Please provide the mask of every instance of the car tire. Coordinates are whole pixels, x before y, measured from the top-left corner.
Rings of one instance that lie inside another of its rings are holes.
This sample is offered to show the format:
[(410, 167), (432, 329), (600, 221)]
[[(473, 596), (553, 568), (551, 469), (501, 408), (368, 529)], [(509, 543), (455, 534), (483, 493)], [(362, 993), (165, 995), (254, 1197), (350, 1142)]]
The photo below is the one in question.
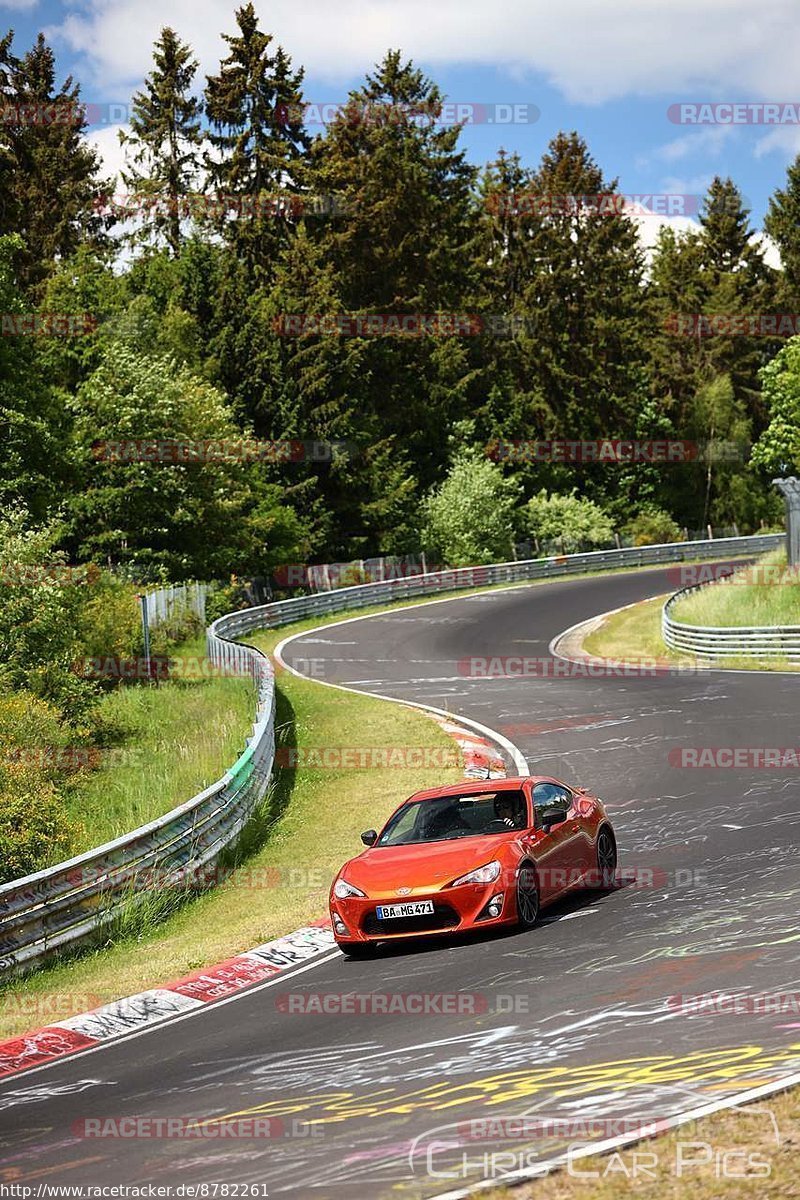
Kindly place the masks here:
[(538, 920), (540, 903), (539, 892), (535, 869), (531, 863), (523, 862), (520, 867), (517, 879), (516, 892), (518, 925), (522, 928), (532, 928)]
[(599, 832), (596, 847), (597, 868), (599, 880), (598, 889), (602, 891), (608, 891), (614, 889), (617, 864), (617, 850), (614, 838), (610, 830), (604, 826)]

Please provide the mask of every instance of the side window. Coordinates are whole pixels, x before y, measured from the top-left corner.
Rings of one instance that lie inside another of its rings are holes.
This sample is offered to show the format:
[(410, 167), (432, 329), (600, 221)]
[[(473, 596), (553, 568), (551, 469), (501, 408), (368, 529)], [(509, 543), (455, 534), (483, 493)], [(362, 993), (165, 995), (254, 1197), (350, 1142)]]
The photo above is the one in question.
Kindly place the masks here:
[(413, 835), (418, 832), (417, 827), (419, 820), (421, 808), (420, 804), (413, 804), (400, 811), (381, 837), (378, 842), (379, 845), (384, 844), (390, 837), (393, 842), (402, 843), (413, 839)]
[(573, 796), (565, 787), (550, 782), (541, 782), (533, 786), (532, 794), (537, 826), (541, 826), (548, 817), (562, 814), (571, 807)]

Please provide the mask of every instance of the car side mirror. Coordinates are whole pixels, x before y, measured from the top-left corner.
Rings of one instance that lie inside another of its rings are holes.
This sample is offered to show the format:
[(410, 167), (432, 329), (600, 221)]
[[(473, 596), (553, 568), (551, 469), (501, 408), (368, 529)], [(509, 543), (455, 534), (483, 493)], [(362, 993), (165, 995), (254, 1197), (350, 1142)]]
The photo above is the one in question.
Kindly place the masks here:
[(378, 835), (376, 830), (371, 829), (361, 833), (361, 840), (365, 846), (372, 846), (377, 840)]
[(545, 815), (542, 821), (542, 825), (545, 832), (549, 833), (554, 826), (562, 823), (567, 819), (567, 815), (569, 810), (566, 805), (562, 808), (554, 809)]

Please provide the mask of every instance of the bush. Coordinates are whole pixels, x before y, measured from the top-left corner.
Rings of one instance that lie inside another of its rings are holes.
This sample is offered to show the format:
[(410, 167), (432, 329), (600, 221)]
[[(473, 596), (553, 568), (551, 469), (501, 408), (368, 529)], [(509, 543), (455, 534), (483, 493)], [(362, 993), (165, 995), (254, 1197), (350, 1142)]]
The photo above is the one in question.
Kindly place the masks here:
[(248, 598), (244, 584), (233, 576), (229, 584), (211, 583), (206, 600), (206, 621), (209, 625), (223, 615), (250, 606), (252, 601)]
[(129, 659), (142, 651), (142, 634), (140, 610), (135, 587), (103, 570), (80, 611), (76, 632), (82, 647), (82, 653), (89, 658), (115, 656)]
[(466, 451), (457, 456), (445, 481), (428, 496), (423, 505), (423, 544), (451, 567), (464, 566), (510, 560), (513, 554), (514, 512), (516, 501), (517, 485), (506, 478), (495, 464), (473, 451)]
[(28, 693), (23, 692), (13, 695), (0, 695), (0, 765), (19, 750), (54, 752), (66, 746), (70, 741), (69, 734), (62, 725), (60, 715), (53, 706)]
[(0, 882), (7, 882), (44, 868), (66, 857), (78, 830), (69, 819), (60, 793), (45, 773), (25, 762), (0, 762)]
[(96, 584), (99, 572), (92, 568), (70, 569), (62, 555), (54, 549), (59, 532), (55, 524), (30, 529), (27, 513), (22, 509), (11, 511), (0, 517), (0, 650), (0, 690), (10, 692), (20, 689), (32, 692), (55, 704), (71, 717), (91, 706), (98, 691), (92, 682), (79, 679), (71, 667), (82, 652), (79, 631), (82, 608)]
[(593, 501), (578, 497), (575, 489), (569, 494), (549, 494), (543, 489), (527, 504), (527, 518), (529, 533), (540, 541), (557, 541), (563, 544), (564, 552), (574, 552), (586, 546), (598, 546), (613, 541), (614, 531), (610, 517)]
[(624, 527), (625, 534), (637, 546), (675, 542), (683, 540), (683, 532), (670, 515), (663, 510), (655, 508), (648, 508), (643, 510)]

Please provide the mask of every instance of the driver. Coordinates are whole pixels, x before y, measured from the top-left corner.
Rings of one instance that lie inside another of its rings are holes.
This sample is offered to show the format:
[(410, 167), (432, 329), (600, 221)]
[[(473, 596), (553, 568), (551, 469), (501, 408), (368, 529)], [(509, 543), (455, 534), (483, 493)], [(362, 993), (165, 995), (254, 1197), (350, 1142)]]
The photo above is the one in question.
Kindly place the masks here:
[(426, 833), (428, 837), (435, 839), (442, 838), (453, 833), (468, 831), (470, 827), (464, 820), (458, 808), (450, 802), (446, 802), (432, 811), (428, 816)]
[(496, 818), (509, 828), (519, 828), (519, 812), (512, 796), (508, 794), (500, 793), (496, 798), (494, 804), (494, 809)]

